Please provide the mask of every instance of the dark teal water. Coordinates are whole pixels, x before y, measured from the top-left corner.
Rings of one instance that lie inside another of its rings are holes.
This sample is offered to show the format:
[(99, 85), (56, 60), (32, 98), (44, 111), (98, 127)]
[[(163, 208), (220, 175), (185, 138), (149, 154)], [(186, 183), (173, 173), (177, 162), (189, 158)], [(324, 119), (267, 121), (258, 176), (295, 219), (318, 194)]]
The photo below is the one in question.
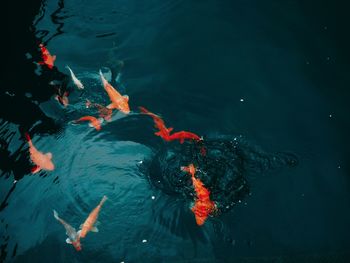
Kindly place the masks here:
[[(1, 261), (12, 262), (260, 262), (319, 262), (322, 258), (328, 262), (348, 262), (350, 242), (349, 113), (349, 41), (345, 6), (335, 2), (307, 3), (300, 1), (156, 1), (77, 1), (48, 1), (24, 4), (14, 20), (15, 3), (6, 6), (7, 27), (4, 32), (9, 48), (3, 51), (6, 60), (0, 98), (0, 136), (1, 148), (0, 219)], [(298, 156), (298, 166), (291, 168), (281, 167), (248, 177), (251, 195), (246, 196), (229, 211), (210, 219), (200, 228), (195, 223), (189, 200), (180, 195), (164, 193), (139, 169), (138, 161), (154, 156), (154, 149), (163, 142), (153, 135), (152, 123), (134, 113), (128, 116), (118, 113), (98, 133), (86, 125), (74, 125), (72, 121), (90, 112), (85, 109), (85, 98), (104, 103), (108, 100), (98, 77), (99, 68), (119, 74), (116, 83), (122, 92), (129, 95), (131, 108), (135, 113), (138, 106), (144, 106), (159, 114), (176, 130), (188, 130), (207, 137), (216, 138), (222, 135), (241, 135), (251, 148), (257, 146), (265, 152), (289, 152)], [(104, 195), (109, 198), (101, 211), (99, 233), (90, 233), (83, 242), (83, 249), (80, 253), (65, 243), (66, 236), (63, 227), (53, 218), (52, 209), (57, 210), (60, 216), (77, 228)], [(55, 90), (47, 83), (68, 74), (65, 65), (69, 65), (86, 86), (84, 94), (76, 91), (70, 95), (71, 105), (64, 109), (53, 99)], [(22, 134), (29, 130), (36, 146), (44, 152), (51, 151), (56, 167), (54, 171), (31, 175), (28, 149)], [(42, 41), (57, 58), (54, 71), (42, 70), (33, 62), (41, 60), (37, 45)]]

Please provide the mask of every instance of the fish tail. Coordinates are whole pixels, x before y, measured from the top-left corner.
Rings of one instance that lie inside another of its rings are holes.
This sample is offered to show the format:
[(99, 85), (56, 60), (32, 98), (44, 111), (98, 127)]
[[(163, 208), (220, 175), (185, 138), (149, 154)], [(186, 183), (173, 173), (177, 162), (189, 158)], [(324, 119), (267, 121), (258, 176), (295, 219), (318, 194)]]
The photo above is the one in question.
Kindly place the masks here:
[(138, 107), (142, 113), (149, 113), (149, 111), (145, 108), (141, 106)]
[(104, 195), (101, 201), (100, 202), (101, 207), (108, 198), (107, 197), (107, 196)]
[(70, 71), (72, 71), (70, 67), (67, 65), (64, 67), (66, 68)]
[(58, 214), (56, 210), (53, 210), (54, 216), (58, 221), (59, 219), (59, 218)]

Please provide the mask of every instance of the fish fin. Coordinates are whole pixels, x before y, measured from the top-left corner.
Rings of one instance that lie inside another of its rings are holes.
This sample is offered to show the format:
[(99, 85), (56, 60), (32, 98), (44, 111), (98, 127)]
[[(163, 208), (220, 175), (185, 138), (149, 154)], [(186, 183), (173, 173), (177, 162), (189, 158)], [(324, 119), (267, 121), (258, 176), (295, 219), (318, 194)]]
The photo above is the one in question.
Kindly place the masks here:
[(94, 225), (91, 229), (91, 231), (96, 233), (99, 232), (98, 228), (95, 226)]
[(108, 109), (115, 109), (116, 108), (113, 103), (110, 104), (105, 107)]
[(79, 235), (80, 237), (81, 231), (80, 229), (77, 233), (78, 237)]
[(161, 131), (159, 131), (157, 132), (153, 133), (158, 136), (161, 136)]
[(66, 240), (67, 245), (68, 244), (72, 244), (72, 242), (68, 237)]
[(101, 222), (100, 221), (96, 221), (95, 226), (97, 226), (101, 224)]
[(36, 165), (32, 167), (31, 170), (31, 171), (33, 174), (38, 172), (42, 169), (37, 165)]
[(83, 225), (82, 223), (79, 227), (79, 229), (82, 229)]
[(124, 97), (126, 101), (129, 101), (129, 96), (127, 95), (122, 96)]
[(173, 127), (171, 127), (167, 129), (169, 133), (170, 132), (173, 131)]
[(52, 159), (52, 154), (53, 153), (49, 152), (45, 154), (49, 159)]
[(54, 216), (58, 221), (59, 219), (57, 211), (53, 210)]
[(53, 55), (52, 58), (54, 62), (56, 59), (56, 55)]

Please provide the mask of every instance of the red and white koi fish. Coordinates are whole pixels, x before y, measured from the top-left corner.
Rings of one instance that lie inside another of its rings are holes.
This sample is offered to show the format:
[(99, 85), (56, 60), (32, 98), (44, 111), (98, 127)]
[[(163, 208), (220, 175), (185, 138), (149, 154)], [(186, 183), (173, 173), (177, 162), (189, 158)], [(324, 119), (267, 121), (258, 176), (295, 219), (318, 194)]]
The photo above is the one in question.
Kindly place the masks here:
[(106, 195), (105, 197), (104, 195), (102, 199), (96, 208), (90, 213), (88, 217), (85, 221), (80, 227), (81, 229), (79, 232), (79, 234), (81, 238), (85, 238), (85, 237), (89, 231), (96, 232), (98, 232), (98, 230), (96, 226), (95, 227), (95, 222), (96, 222), (101, 208), (104, 203), (107, 199)]
[(190, 173), (191, 175), (192, 182), (196, 193), (195, 203), (192, 207), (191, 209), (192, 211), (195, 215), (196, 222), (199, 226), (204, 224), (207, 218), (210, 214), (216, 210), (216, 204), (212, 201), (210, 199), (210, 192), (204, 185), (201, 181), (200, 179), (195, 177), (196, 169), (193, 164), (188, 165), (190, 166), (185, 167), (181, 167), (181, 170)]
[(98, 110), (100, 117), (107, 121), (111, 121), (112, 115), (112, 109), (110, 109), (102, 105), (97, 103), (93, 103), (88, 100), (86, 102), (86, 108), (94, 107)]
[(30, 157), (31, 161), (36, 165), (31, 169), (32, 174), (39, 172), (40, 170), (44, 170), (51, 171), (55, 169), (55, 167), (52, 161), (52, 153), (49, 152), (45, 154), (37, 150), (33, 144), (31, 139), (28, 133), (25, 133), (25, 137), (29, 145), (29, 149)]
[(107, 106), (107, 108), (112, 109), (117, 109), (121, 111), (126, 114), (130, 113), (130, 110), (128, 102), (129, 101), (129, 97), (126, 95), (122, 96), (116, 89), (114, 89), (112, 85), (108, 83), (108, 82), (104, 77), (101, 71), (101, 69), (99, 72), (104, 88), (106, 91), (112, 103), (111, 104)]
[(84, 116), (74, 122), (87, 121), (91, 122), (89, 124), (90, 127), (94, 127), (97, 130), (101, 130), (101, 121), (95, 117), (91, 116)]
[(80, 80), (77, 78), (71, 69), (67, 64), (66, 67), (70, 72), (71, 76), (71, 77), (73, 81), (73, 82), (77, 87), (77, 88), (81, 90), (85, 88), (84, 87)]
[(58, 213), (54, 210), (53, 209), (55, 219), (59, 221), (64, 227), (66, 231), (66, 233), (68, 237), (66, 240), (67, 245), (68, 244), (72, 244), (74, 248), (78, 251), (82, 250), (81, 246), (79, 232), (79, 230), (77, 233), (75, 228), (74, 228), (58, 216)]
[(45, 64), (49, 69), (52, 69), (54, 66), (54, 62), (56, 59), (56, 55), (51, 55), (46, 47), (42, 44), (39, 45), (39, 46), (41, 50), (41, 53), (43, 61), (38, 62), (38, 64), (43, 65)]

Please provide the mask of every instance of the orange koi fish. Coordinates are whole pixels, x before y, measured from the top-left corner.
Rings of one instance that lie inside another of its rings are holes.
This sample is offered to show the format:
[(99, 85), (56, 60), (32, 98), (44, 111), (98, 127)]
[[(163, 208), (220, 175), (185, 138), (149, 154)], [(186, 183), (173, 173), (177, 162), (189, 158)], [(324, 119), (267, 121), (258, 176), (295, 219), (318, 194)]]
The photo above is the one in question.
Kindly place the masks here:
[(85, 237), (89, 231), (96, 232), (98, 232), (98, 230), (96, 226), (94, 226), (95, 222), (96, 222), (101, 208), (104, 203), (107, 199), (106, 195), (105, 197), (104, 195), (98, 206), (90, 213), (88, 217), (85, 221), (80, 227), (82, 229), (77, 233), (79, 234), (81, 238), (85, 238)]
[(101, 130), (101, 121), (98, 119), (92, 116), (84, 116), (74, 122), (87, 121), (91, 122), (90, 123), (89, 126), (92, 127), (93, 127), (97, 130)]
[(91, 103), (88, 99), (86, 102), (86, 108), (94, 107), (98, 110), (100, 117), (107, 121), (110, 121), (112, 117), (112, 109), (110, 109), (100, 104), (96, 103)]
[(41, 50), (41, 53), (43, 61), (38, 62), (38, 64), (42, 65), (46, 64), (49, 69), (52, 69), (54, 65), (54, 61), (56, 60), (56, 55), (51, 55), (46, 47), (42, 44), (39, 45), (39, 46)]
[(168, 141), (176, 140), (178, 139), (182, 145), (186, 139), (191, 140), (199, 141), (203, 140), (202, 138), (195, 134), (191, 132), (184, 131), (181, 131), (174, 133), (169, 136)]
[(44, 170), (51, 171), (55, 169), (55, 167), (52, 161), (52, 153), (49, 152), (45, 154), (37, 150), (33, 144), (31, 139), (28, 133), (25, 133), (25, 137), (29, 145), (29, 149), (30, 157), (31, 161), (36, 165), (31, 169), (32, 174), (39, 172), (40, 170)]
[(139, 108), (141, 112), (150, 116), (153, 118), (155, 124), (155, 128), (159, 129), (160, 130), (154, 134), (161, 137), (166, 141), (168, 141), (179, 140), (182, 145), (186, 139), (191, 140), (200, 141), (203, 139), (202, 138), (195, 134), (191, 132), (183, 131), (176, 132), (172, 134), (169, 133), (173, 131), (173, 128), (167, 128), (165, 125), (164, 121), (157, 115), (149, 111), (145, 108), (143, 107), (139, 107)]
[(83, 248), (81, 248), (80, 237), (78, 233), (79, 232), (76, 232), (75, 228), (74, 228), (58, 216), (58, 213), (54, 210), (53, 209), (55, 219), (61, 223), (64, 227), (66, 231), (66, 233), (68, 237), (66, 240), (67, 245), (68, 244), (72, 244), (77, 251), (79, 251)]
[(181, 167), (181, 170), (190, 173), (191, 175), (192, 182), (196, 193), (195, 203), (192, 207), (191, 209), (195, 216), (196, 223), (200, 226), (204, 224), (207, 218), (212, 212), (216, 210), (216, 206), (214, 202), (210, 200), (210, 192), (204, 185), (201, 181), (201, 180), (195, 177), (196, 168), (195, 168), (193, 164), (191, 164), (187, 167)]
[(152, 117), (156, 128), (160, 130), (154, 134), (158, 136), (159, 136), (165, 140), (168, 141), (168, 136), (169, 138), (170, 132), (174, 129), (172, 128), (167, 128), (165, 125), (164, 121), (157, 115), (149, 111), (145, 108), (143, 107), (139, 107), (140, 111), (143, 113), (148, 115)]
[(100, 69), (100, 76), (103, 83), (104, 88), (106, 91), (112, 103), (111, 104), (107, 106), (107, 108), (112, 109), (117, 109), (121, 111), (126, 114), (130, 113), (130, 110), (128, 102), (129, 102), (129, 97), (126, 95), (122, 96), (118, 91), (114, 89), (112, 85), (110, 85), (106, 79), (104, 77)]

